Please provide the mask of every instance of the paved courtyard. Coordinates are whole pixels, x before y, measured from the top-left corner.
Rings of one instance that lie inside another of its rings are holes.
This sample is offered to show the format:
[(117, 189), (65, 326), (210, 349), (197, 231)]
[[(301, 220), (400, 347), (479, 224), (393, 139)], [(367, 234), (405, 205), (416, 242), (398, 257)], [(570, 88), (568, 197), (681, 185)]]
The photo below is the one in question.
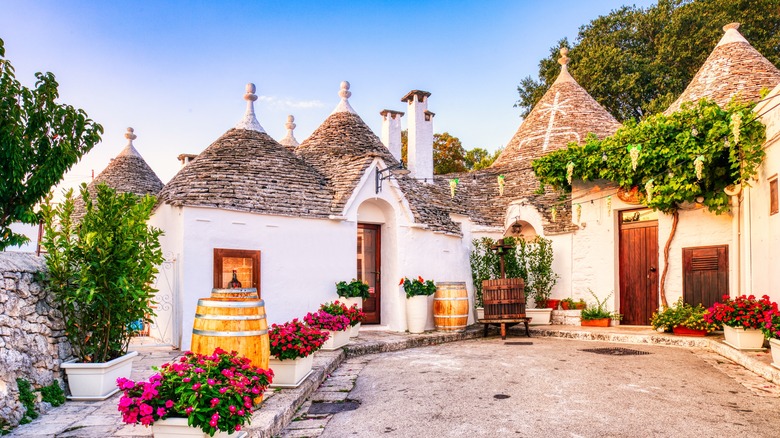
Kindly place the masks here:
[[(353, 373), (357, 377), (352, 390), (340, 388), (343, 399), (360, 401), (358, 409), (329, 416), (304, 415), (312, 403), (306, 403), (299, 412), (298, 417), (285, 431), (284, 436), (361, 437), (456, 437), (471, 436), (500, 437), (507, 436), (530, 437), (780, 437), (780, 391), (778, 387), (709, 351), (698, 349), (592, 342), (550, 338), (510, 338), (505, 341), (490, 338), (367, 356), (344, 363), (331, 377), (338, 382)], [(584, 349), (617, 347), (645, 352), (650, 354), (617, 356), (592, 353)]]

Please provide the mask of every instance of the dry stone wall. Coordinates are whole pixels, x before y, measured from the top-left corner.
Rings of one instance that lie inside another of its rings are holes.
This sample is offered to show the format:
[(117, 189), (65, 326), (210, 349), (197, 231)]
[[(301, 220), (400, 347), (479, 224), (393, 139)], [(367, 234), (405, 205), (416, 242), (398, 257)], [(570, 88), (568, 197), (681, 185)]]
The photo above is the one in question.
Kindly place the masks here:
[[(19, 393), (16, 378), (25, 378), (36, 388), (51, 384), (55, 379), (63, 383), (59, 363), (71, 356), (71, 348), (64, 335), (64, 328), (60, 312), (53, 307), (53, 299), (50, 293), (39, 281), (39, 273), (46, 271), (43, 258), (28, 253), (8, 252), (0, 252), (0, 422), (15, 426), (23, 416), (25, 410), (19, 402)], [(39, 410), (46, 410), (46, 406), (39, 406)]]

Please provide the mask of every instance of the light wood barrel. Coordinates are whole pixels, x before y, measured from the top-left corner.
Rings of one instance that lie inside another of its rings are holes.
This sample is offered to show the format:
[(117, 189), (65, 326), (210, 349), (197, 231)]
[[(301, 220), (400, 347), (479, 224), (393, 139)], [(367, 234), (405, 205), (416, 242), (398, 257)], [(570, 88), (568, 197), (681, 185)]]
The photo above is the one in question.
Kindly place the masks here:
[(433, 307), (434, 315), (434, 322), (437, 330), (444, 331), (461, 331), (465, 329), (468, 323), (469, 307), (468, 295), (465, 282), (442, 282), (436, 284), (437, 288), (434, 297), (434, 303)]
[(198, 300), (193, 329), (191, 348), (193, 352), (211, 355), (218, 346), (227, 352), (235, 351), (251, 360), (253, 365), (268, 370), (270, 347), (267, 323), (263, 300), (258, 299), (212, 298), (203, 298)]
[(256, 288), (213, 288), (212, 291), (211, 298), (226, 298), (249, 299), (259, 299), (258, 293)]

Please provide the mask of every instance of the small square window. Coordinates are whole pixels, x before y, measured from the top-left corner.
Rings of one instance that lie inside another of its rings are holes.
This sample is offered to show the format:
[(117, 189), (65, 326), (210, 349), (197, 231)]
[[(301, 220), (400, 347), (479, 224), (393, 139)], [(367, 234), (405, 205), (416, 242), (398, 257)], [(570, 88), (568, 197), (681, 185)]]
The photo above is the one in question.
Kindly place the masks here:
[(778, 179), (776, 178), (769, 182), (770, 190), (770, 215), (777, 214), (779, 210), (778, 199)]
[(214, 248), (214, 288), (228, 288), (235, 272), (236, 277), (242, 288), (257, 288), (260, 297), (260, 251), (250, 250), (244, 250), (226, 249)]

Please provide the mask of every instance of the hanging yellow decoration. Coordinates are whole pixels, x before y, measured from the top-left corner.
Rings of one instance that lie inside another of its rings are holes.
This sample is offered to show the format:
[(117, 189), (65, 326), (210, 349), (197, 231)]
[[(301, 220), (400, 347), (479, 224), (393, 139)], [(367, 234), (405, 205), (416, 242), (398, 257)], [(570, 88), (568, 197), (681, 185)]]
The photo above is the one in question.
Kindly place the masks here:
[(573, 173), (574, 165), (574, 163), (570, 161), (567, 165), (566, 167), (567, 173), (567, 181), (569, 185), (571, 185)]
[(734, 138), (734, 144), (739, 143), (740, 133), (742, 118), (741, 113), (734, 113), (731, 118), (731, 122), (730, 123), (732, 131), (732, 134)]
[(653, 192), (654, 188), (654, 184), (653, 179), (651, 179), (645, 184), (645, 188), (647, 196), (647, 201), (648, 203), (652, 201)]
[(577, 203), (576, 206), (576, 222), (579, 223), (581, 218), (582, 208), (581, 204)]
[(557, 210), (554, 206), (551, 211), (551, 216), (552, 222), (556, 222), (557, 218)]
[(695, 172), (697, 180), (701, 180), (703, 175), (704, 157), (703, 155), (699, 155), (694, 161)]
[(455, 194), (456, 188), (459, 182), (459, 180), (458, 178), (454, 178), (449, 180), (449, 184), (451, 193), (451, 197), (454, 198)]
[(607, 196), (606, 200), (606, 204), (607, 210), (608, 215), (611, 215), (612, 205), (612, 200), (611, 196)]
[(502, 174), (497, 176), (497, 178), (500, 196), (503, 196), (504, 192), (505, 182), (505, 175)]
[(629, 148), (629, 153), (631, 160), (632, 169), (635, 171), (636, 169), (638, 164), (638, 160), (641, 149), (641, 145), (631, 145), (627, 148)]

